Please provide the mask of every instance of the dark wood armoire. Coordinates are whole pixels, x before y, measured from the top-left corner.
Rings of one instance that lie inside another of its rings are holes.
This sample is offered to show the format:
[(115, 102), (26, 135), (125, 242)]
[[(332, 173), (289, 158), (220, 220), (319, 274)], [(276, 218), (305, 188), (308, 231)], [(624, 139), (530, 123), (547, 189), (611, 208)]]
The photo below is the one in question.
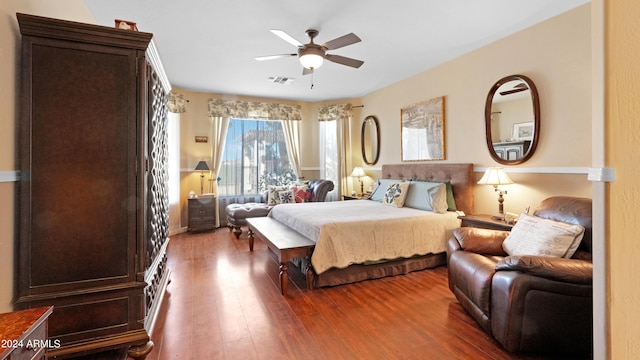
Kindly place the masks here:
[(55, 306), (49, 320), (49, 339), (59, 341), (61, 346), (48, 349), (48, 357), (69, 357), (110, 349), (129, 347), (129, 355), (135, 358), (144, 358), (153, 345), (148, 339), (170, 275), (166, 265), (166, 249), (168, 244), (167, 97), (170, 88), (151, 34), (22, 14), (17, 14), (22, 40), (19, 154), (21, 170), (19, 190), (19, 234), (16, 309)]

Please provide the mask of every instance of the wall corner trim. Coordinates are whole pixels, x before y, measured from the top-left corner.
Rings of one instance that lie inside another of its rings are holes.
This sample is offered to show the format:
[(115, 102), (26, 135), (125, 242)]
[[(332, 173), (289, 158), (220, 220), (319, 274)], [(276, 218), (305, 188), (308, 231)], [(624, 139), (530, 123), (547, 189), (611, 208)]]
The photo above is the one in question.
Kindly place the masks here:
[(588, 180), (598, 182), (615, 182), (615, 168), (588, 168)]
[(0, 182), (14, 182), (20, 180), (20, 171), (0, 171)]

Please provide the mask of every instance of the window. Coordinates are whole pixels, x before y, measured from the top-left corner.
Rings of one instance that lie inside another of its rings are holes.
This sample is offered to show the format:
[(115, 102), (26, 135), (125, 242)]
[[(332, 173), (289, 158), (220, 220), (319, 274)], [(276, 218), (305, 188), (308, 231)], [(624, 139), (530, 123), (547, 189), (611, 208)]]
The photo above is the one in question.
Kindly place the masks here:
[(276, 121), (241, 119), (231, 118), (229, 125), (223, 155), (222, 163), (219, 174), (218, 192), (220, 196), (239, 195), (254, 195), (264, 192), (268, 185), (285, 185), (297, 181), (296, 176), (292, 170), (287, 152), (286, 144), (281, 121)]
[[(319, 123), (320, 141), (320, 178), (334, 181), (334, 184), (339, 184), (339, 164), (338, 157), (339, 151), (338, 146), (337, 121), (322, 121)], [(327, 194), (327, 201), (333, 201), (337, 200), (337, 188)]]

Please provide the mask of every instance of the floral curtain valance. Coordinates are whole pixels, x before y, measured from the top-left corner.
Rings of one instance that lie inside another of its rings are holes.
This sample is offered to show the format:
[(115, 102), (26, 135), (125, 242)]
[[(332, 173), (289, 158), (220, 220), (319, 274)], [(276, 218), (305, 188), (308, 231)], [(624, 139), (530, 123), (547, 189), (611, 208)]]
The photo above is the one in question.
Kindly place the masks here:
[(187, 100), (185, 100), (183, 95), (178, 93), (170, 92), (167, 97), (167, 101), (168, 107), (170, 112), (175, 113), (182, 113), (186, 112), (186, 104)]
[(252, 102), (231, 100), (213, 99), (209, 99), (209, 117), (223, 117), (247, 119), (282, 120), (301, 120), (301, 105), (292, 105), (272, 103)]
[(336, 105), (323, 106), (319, 107), (319, 111), (318, 118), (319, 121), (330, 121), (338, 119), (342, 119), (351, 117), (351, 104), (334, 104)]

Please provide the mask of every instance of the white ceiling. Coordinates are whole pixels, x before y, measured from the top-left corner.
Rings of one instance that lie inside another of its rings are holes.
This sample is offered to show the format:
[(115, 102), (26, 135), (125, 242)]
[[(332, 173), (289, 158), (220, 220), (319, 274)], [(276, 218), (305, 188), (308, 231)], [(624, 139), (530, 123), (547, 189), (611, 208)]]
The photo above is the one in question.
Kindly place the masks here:
[[(413, 0), (398, 1), (380, 0), (320, 0), (314, 1), (288, 0), (109, 0), (83, 0), (99, 25), (114, 26), (114, 18), (136, 22), (139, 31), (152, 32), (170, 81), (173, 86), (193, 91), (297, 100), (311, 102), (359, 97), (430, 68), (590, 1), (586, 0)], [(361, 38), (362, 42), (328, 52), (365, 61), (359, 70), (327, 61), (312, 75), (302, 76), (302, 68), (296, 57), (258, 62), (253, 57), (297, 52), (295, 47), (271, 33), (270, 29), (282, 29), (303, 43), (309, 43), (304, 31), (310, 28), (320, 30), (315, 42), (319, 44), (352, 32)], [(278, 76), (296, 78), (293, 83), (285, 85), (268, 82), (268, 78)]]

